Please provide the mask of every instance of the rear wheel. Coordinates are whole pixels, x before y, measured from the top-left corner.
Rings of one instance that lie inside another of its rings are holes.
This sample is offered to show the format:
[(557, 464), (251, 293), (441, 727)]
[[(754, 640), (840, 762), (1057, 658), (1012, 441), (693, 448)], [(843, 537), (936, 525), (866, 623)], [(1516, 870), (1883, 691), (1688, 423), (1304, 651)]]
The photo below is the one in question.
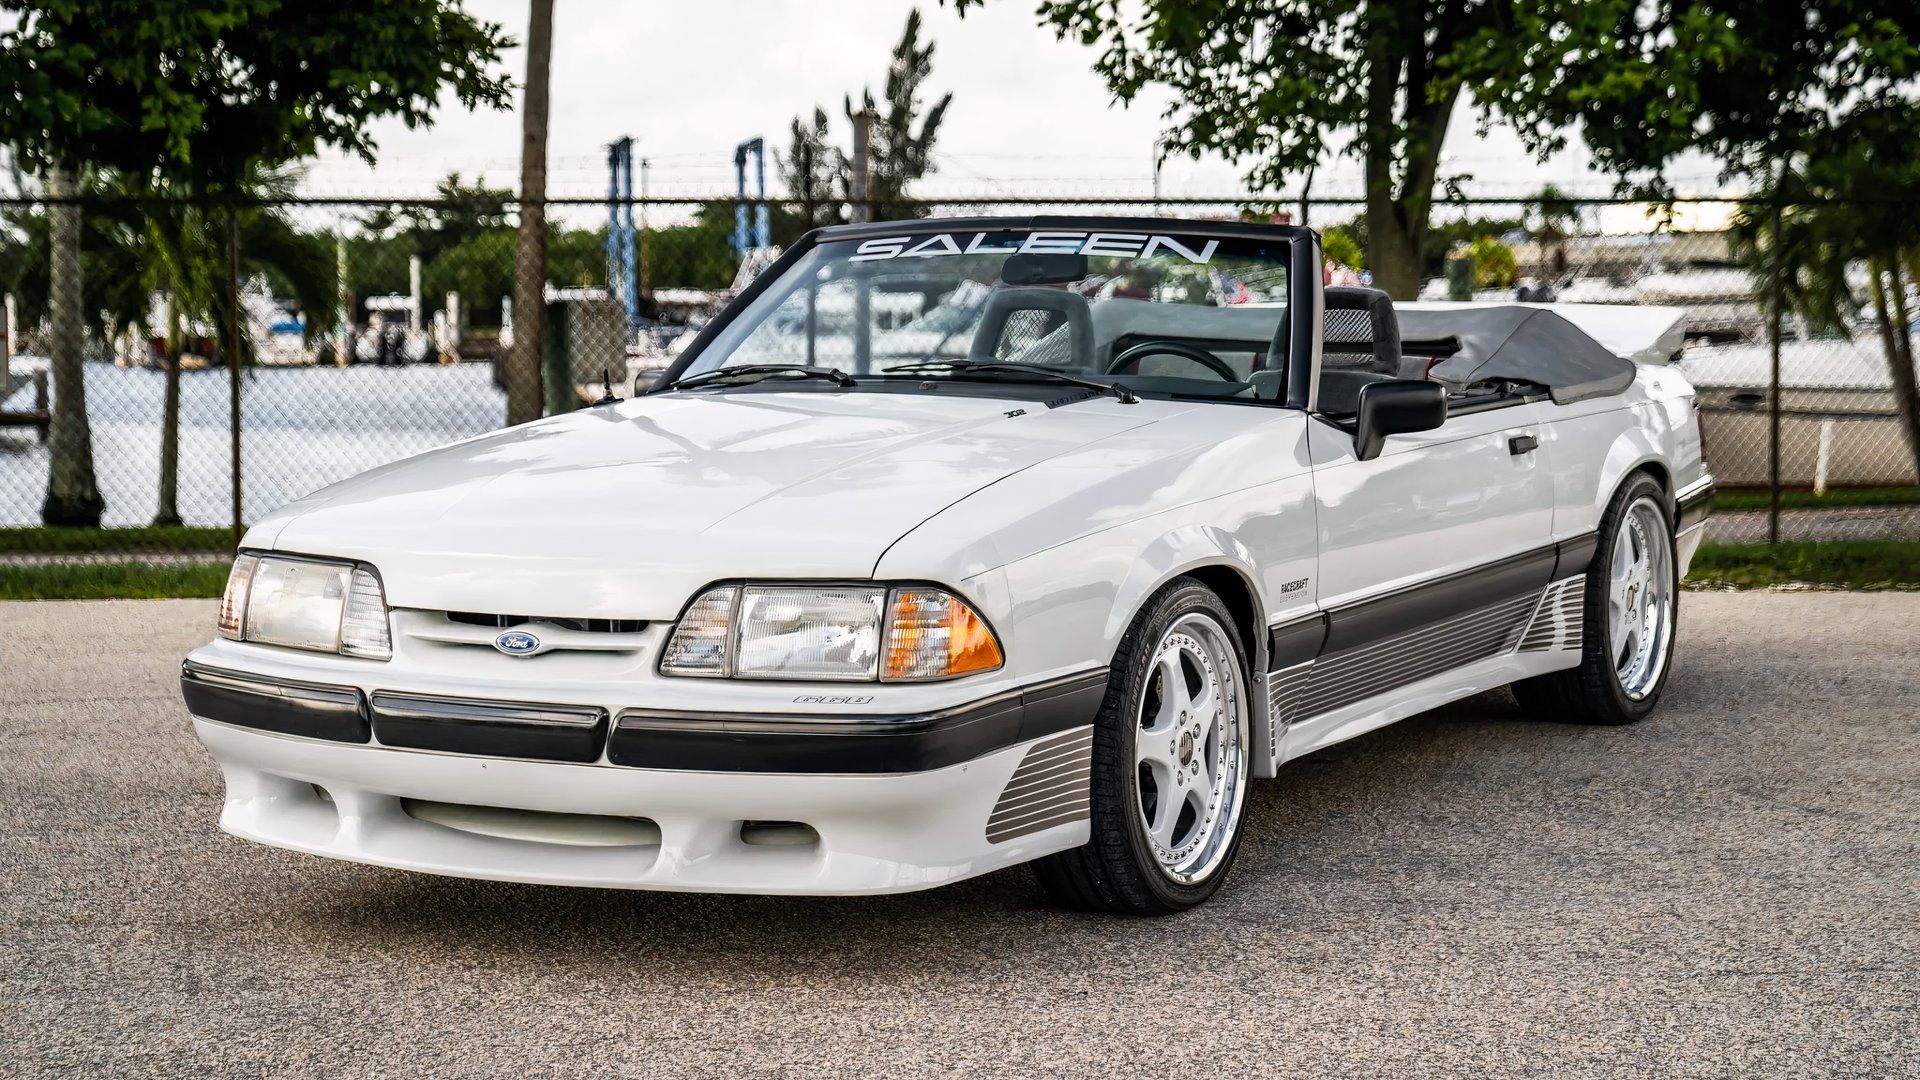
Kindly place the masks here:
[(1033, 864), (1042, 883), (1058, 900), (1076, 907), (1145, 915), (1171, 914), (1202, 902), (1220, 886), (1237, 851), (1249, 772), (1250, 727), (1248, 665), (1231, 617), (1218, 596), (1195, 580), (1182, 578), (1156, 594), (1130, 628), (1113, 661), (1108, 692), (1096, 722), (1091, 783), (1091, 840), (1082, 848), (1050, 856)]
[(1665, 683), (1673, 651), (1678, 601), (1677, 561), (1666, 493), (1653, 478), (1641, 472), (1619, 489), (1603, 521), (1595, 562), (1589, 569), (1585, 594), (1582, 663), (1576, 668), (1515, 683), (1512, 689), (1523, 708), (1537, 719), (1621, 725), (1642, 719), (1654, 709)]

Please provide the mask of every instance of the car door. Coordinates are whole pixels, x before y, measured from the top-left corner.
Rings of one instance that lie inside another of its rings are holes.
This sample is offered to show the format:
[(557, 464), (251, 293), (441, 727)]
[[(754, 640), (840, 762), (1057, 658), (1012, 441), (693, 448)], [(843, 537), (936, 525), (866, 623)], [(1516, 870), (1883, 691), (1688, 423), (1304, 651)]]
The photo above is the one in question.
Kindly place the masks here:
[(1498, 652), (1553, 574), (1554, 484), (1540, 436), (1541, 404), (1526, 402), (1451, 417), (1437, 430), (1389, 436), (1377, 458), (1358, 460), (1351, 434), (1318, 415), (1308, 423), (1318, 521), (1318, 595), (1326, 617), (1326, 634), (1299, 717), (1327, 712)]

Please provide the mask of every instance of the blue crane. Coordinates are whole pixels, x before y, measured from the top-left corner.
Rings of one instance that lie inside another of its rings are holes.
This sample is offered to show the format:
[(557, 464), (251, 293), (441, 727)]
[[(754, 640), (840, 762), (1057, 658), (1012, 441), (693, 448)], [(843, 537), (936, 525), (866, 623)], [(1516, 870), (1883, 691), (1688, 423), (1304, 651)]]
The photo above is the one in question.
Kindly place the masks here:
[[(738, 144), (734, 156), (737, 184), (736, 220), (731, 245), (736, 255), (744, 260), (750, 250), (770, 248), (771, 244), (769, 212), (766, 202), (766, 178), (764, 140), (758, 136)], [(748, 229), (747, 186), (746, 164), (749, 154), (754, 158), (758, 204), (754, 208), (754, 226), (751, 236)]]
[(639, 284), (635, 269), (635, 236), (633, 190), (633, 138), (623, 137), (608, 146), (609, 186), (607, 203), (609, 222), (605, 244), (609, 290), (626, 311), (629, 327), (643, 324), (639, 309)]

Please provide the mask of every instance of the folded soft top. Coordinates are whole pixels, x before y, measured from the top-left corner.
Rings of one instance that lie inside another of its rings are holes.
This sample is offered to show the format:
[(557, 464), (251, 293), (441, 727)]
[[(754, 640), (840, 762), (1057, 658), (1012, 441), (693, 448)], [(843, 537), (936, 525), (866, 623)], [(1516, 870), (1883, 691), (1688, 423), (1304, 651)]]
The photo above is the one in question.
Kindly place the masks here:
[(1490, 379), (1523, 380), (1545, 385), (1558, 405), (1621, 393), (1634, 380), (1635, 364), (1615, 354), (1557, 313), (1539, 308), (1506, 305), (1404, 310), (1397, 311), (1405, 352), (1419, 356), (1424, 346), (1448, 355), (1429, 370), (1431, 378), (1462, 387)]

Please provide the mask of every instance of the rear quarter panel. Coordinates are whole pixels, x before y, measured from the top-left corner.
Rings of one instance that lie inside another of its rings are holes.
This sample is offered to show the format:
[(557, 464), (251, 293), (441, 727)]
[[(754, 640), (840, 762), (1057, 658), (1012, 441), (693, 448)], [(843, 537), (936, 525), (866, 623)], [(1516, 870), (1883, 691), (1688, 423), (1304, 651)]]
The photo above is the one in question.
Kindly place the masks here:
[(1628, 473), (1641, 467), (1653, 467), (1672, 493), (1703, 474), (1698, 431), (1692, 416), (1692, 390), (1683, 377), (1671, 369), (1642, 366), (1634, 382), (1621, 395), (1591, 399), (1564, 406), (1542, 406), (1542, 430), (1555, 487), (1554, 538), (1565, 539), (1596, 531), (1614, 492)]

